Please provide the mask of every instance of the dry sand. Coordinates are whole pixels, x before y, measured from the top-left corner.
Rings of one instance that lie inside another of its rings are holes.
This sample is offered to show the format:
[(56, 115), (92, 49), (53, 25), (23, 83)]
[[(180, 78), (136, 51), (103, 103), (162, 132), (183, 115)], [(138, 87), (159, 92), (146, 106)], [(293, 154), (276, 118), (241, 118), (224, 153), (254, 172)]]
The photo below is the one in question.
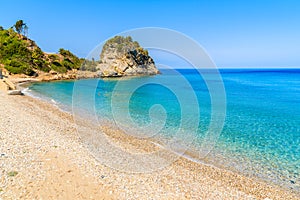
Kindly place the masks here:
[[(194, 163), (184, 158), (179, 159), (161, 171), (152, 173), (135, 174), (120, 172), (100, 164), (82, 143), (77, 134), (74, 122), (70, 114), (62, 112), (54, 106), (42, 101), (26, 96), (9, 96), (0, 91), (0, 199), (297, 199), (299, 194), (259, 180), (248, 178), (238, 174), (202, 164)], [(110, 129), (107, 129), (107, 134), (114, 140), (125, 146), (129, 143), (138, 146), (145, 146), (144, 143)], [(145, 145), (149, 147), (154, 146), (150, 143)]]

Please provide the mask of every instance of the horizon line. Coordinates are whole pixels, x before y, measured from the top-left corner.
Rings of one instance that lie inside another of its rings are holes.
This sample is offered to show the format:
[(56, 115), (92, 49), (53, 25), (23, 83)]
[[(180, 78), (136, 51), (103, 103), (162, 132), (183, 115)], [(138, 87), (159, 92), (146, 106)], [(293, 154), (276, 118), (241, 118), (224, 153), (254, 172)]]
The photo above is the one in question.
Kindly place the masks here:
[[(277, 67), (271, 66), (273, 67), (264, 66), (262, 67), (214, 67), (216, 68), (206, 67), (195, 68), (189, 67), (175, 67), (171, 69), (300, 69), (300, 66), (287, 67), (275, 66)], [(162, 69), (170, 69), (168, 68), (159, 68)]]

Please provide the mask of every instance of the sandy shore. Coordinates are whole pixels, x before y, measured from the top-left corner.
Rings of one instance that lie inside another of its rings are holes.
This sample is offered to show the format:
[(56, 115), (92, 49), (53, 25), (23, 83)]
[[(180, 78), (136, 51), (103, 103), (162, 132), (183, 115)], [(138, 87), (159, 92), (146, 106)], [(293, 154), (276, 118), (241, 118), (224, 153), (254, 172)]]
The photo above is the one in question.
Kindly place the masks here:
[[(152, 173), (140, 174), (123, 173), (102, 165), (92, 155), (82, 143), (77, 134), (76, 127), (70, 114), (62, 112), (54, 106), (27, 96), (9, 96), (0, 91), (0, 199), (268, 199), (296, 199), (299, 194), (261, 181), (249, 178), (221, 169), (192, 162), (184, 158), (179, 159), (161, 171)], [(143, 146), (142, 151), (154, 144), (145, 144), (139, 141), (107, 128), (107, 134), (122, 146), (127, 147), (130, 142), (131, 146)]]

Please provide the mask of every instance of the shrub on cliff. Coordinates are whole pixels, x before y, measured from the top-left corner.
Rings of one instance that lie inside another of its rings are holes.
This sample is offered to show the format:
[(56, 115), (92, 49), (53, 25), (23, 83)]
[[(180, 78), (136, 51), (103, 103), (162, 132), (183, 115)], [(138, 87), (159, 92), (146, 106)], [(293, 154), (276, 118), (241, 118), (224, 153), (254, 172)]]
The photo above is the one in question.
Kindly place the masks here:
[(81, 61), (78, 57), (73, 54), (68, 50), (66, 50), (62, 48), (59, 49), (59, 54), (63, 56), (64, 58), (63, 62), (62, 60), (62, 65), (66, 68), (70, 70), (73, 69), (79, 69), (81, 65), (82, 62)]
[(7, 60), (5, 64), (5, 68), (9, 71), (14, 74), (25, 74), (31, 76), (33, 76), (35, 73), (27, 63), (21, 62), (16, 59), (11, 59), (13, 60)]
[(27, 48), (26, 41), (23, 40), (18, 37), (18, 34), (11, 29), (7, 30), (4, 30), (0, 31), (0, 63), (4, 64), (5, 68), (12, 73), (16, 74), (17, 73), (22, 73), (28, 75), (33, 75), (34, 73), (30, 66), (35, 65), (32, 58), (32, 52)]
[(92, 61), (88, 60), (83, 60), (82, 67), (81, 65), (81, 70), (88, 71), (96, 72), (97, 71), (96, 67), (98, 62), (93, 60)]
[(137, 41), (133, 41), (133, 40), (130, 35), (125, 37), (123, 36), (116, 36), (112, 38), (108, 40), (107, 40), (103, 46), (102, 51), (100, 57), (101, 60), (103, 57), (103, 53), (110, 49), (114, 48), (113, 49), (117, 50), (117, 52), (122, 54), (134, 49), (140, 48), (142, 49)]

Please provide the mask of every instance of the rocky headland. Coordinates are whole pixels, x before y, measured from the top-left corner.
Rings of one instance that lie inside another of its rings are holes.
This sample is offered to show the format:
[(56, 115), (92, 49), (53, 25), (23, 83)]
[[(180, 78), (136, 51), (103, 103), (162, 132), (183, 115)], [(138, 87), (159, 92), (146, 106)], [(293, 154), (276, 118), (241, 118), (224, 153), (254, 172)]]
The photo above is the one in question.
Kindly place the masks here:
[(156, 68), (154, 60), (152, 59), (147, 50), (141, 47), (137, 41), (133, 41), (130, 36), (124, 37), (120, 36), (116, 36), (109, 40), (104, 44), (100, 57), (100, 61), (96, 68), (98, 70), (100, 77), (112, 77), (129, 76), (148, 75), (152, 75), (159, 74), (159, 70)]
[(151, 75), (160, 74), (147, 50), (141, 47), (137, 41), (133, 41), (130, 36), (125, 37), (117, 36), (108, 40), (104, 45), (98, 61), (79, 58), (71, 52), (62, 48), (56, 53), (49, 53), (43, 52), (36, 42), (32, 40), (23, 34), (21, 29), (24, 24), (20, 19), (12, 28), (6, 29), (0, 26), (0, 90), (16, 90), (16, 86), (20, 83), (26, 82), (43, 81), (49, 81), (73, 79), (108, 77), (134, 76)]

